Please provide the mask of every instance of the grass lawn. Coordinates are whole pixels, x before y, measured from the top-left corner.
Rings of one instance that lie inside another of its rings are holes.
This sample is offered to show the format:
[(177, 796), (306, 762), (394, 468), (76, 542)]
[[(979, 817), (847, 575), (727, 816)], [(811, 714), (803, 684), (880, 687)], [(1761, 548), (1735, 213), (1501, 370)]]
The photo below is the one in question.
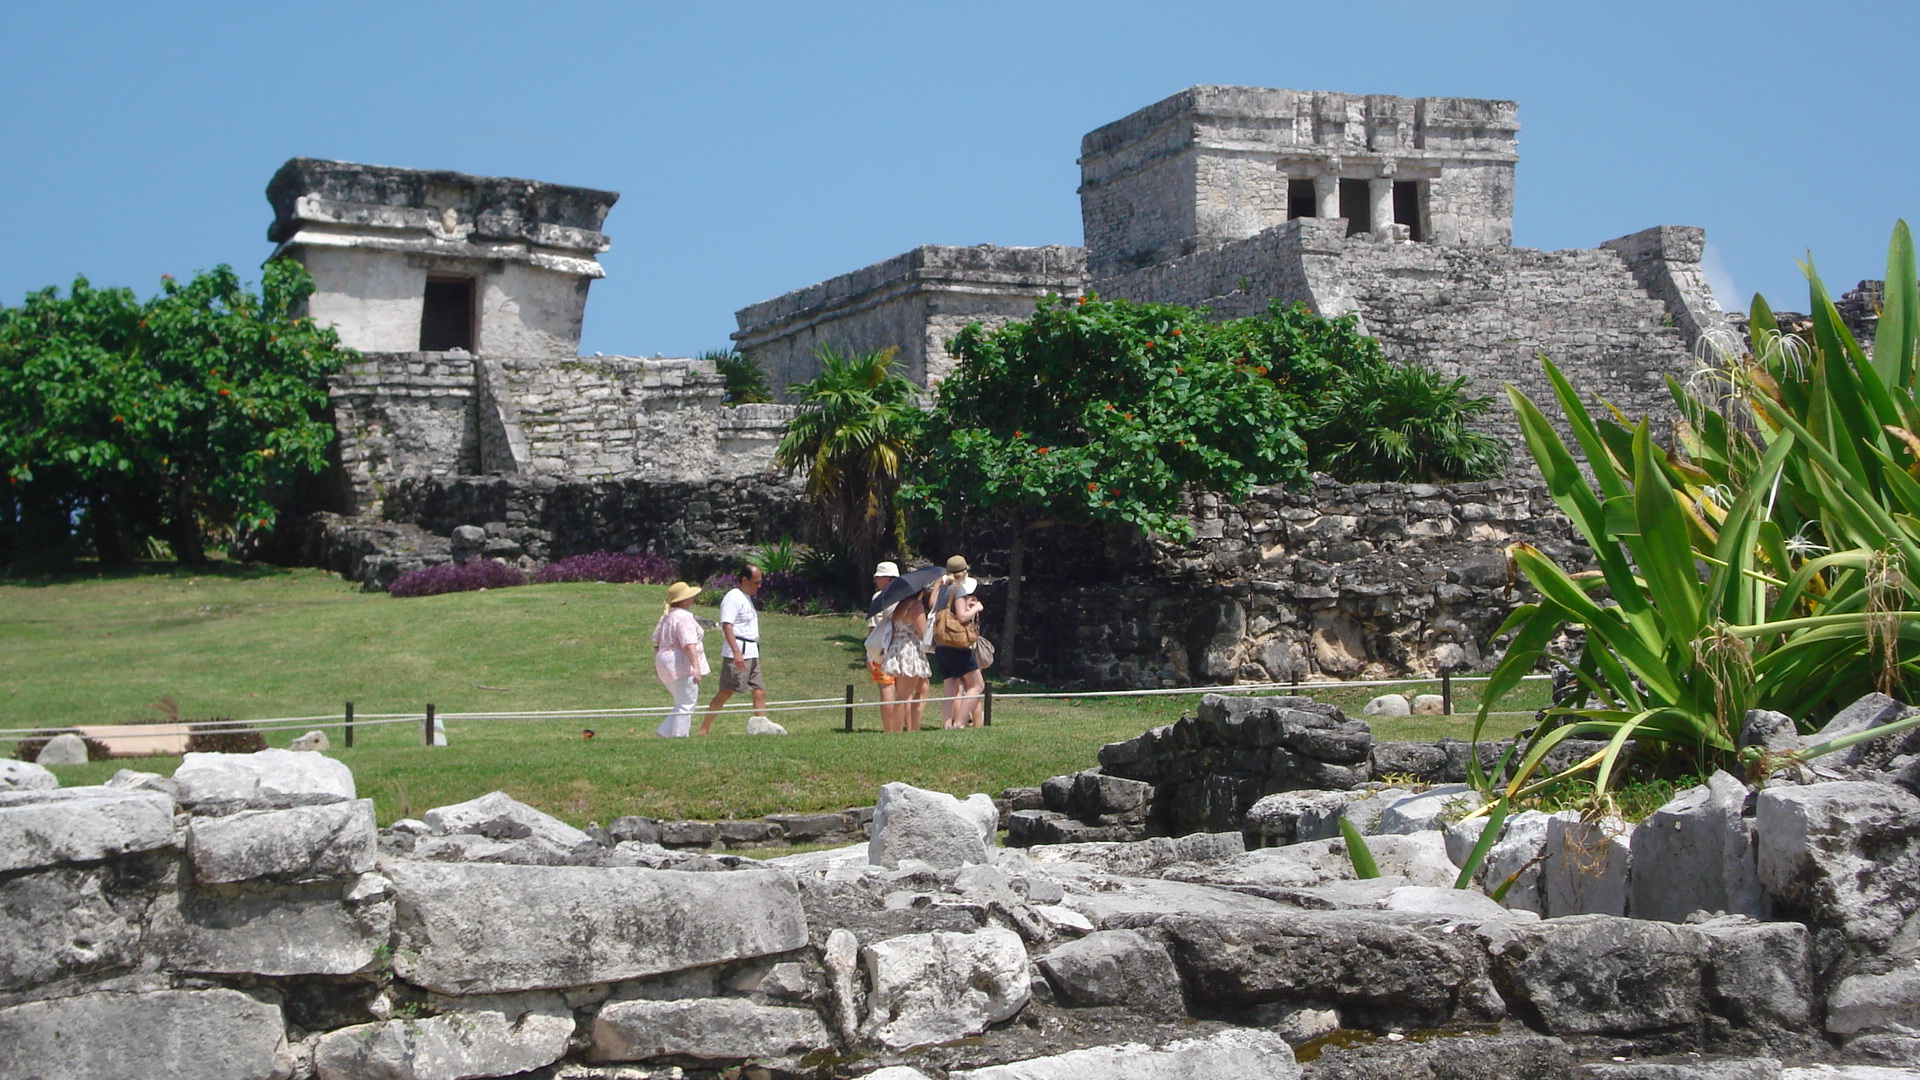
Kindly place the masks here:
[[(666, 590), (660, 586), (546, 585), (402, 600), (369, 594), (320, 570), (222, 566), (200, 574), (171, 569), (0, 584), (0, 728), (127, 723), (154, 717), (153, 701), (171, 696), (185, 718), (333, 716), (351, 699), (358, 715), (421, 711), (429, 701), (442, 713), (667, 706), (669, 698), (653, 676), (648, 638)], [(958, 793), (1002, 790), (1093, 765), (1098, 746), (1171, 721), (1197, 701), (1196, 693), (1142, 698), (997, 699), (991, 729), (945, 732), (883, 737), (876, 709), (856, 710), (856, 731), (844, 733), (842, 708), (772, 714), (793, 733), (785, 738), (743, 737), (744, 710), (722, 714), (713, 739), (654, 739), (658, 716), (584, 721), (450, 720), (448, 748), (421, 747), (418, 725), (358, 726), (353, 749), (342, 747), (337, 718), (327, 733), (384, 822), (499, 789), (577, 824), (629, 814), (709, 819), (837, 808), (872, 802), (878, 785), (895, 779)], [(849, 615), (802, 617), (763, 615), (764, 666), (772, 699), (840, 698), (851, 681), (859, 701), (875, 700), (860, 653), (865, 621)], [(1375, 723), (1376, 735), (1393, 740), (1467, 734), (1468, 719), (1425, 717)], [(62, 784), (96, 783), (137, 759), (60, 768)], [(1328, 690), (1318, 695), (1355, 713), (1373, 690)], [(1476, 706), (1471, 685), (1456, 688), (1457, 710)], [(1517, 716), (1489, 721), (1501, 736), (1523, 725)], [(1535, 708), (1539, 684), (1507, 708)], [(269, 732), (269, 744), (285, 746), (299, 731)], [(708, 634), (709, 656), (718, 663), (716, 632)], [(170, 773), (172, 759), (144, 766)]]

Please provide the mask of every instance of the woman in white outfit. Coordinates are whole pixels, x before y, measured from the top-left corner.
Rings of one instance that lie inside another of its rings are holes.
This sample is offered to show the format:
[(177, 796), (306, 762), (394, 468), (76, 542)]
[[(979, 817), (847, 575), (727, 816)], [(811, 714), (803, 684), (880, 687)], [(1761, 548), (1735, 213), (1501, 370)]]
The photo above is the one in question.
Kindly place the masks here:
[(664, 612), (653, 631), (656, 675), (669, 690), (675, 706), (656, 730), (656, 735), (664, 737), (688, 737), (691, 732), (691, 718), (698, 701), (700, 678), (710, 672), (703, 646), (704, 630), (689, 609), (701, 590), (685, 582), (675, 582), (669, 588)]

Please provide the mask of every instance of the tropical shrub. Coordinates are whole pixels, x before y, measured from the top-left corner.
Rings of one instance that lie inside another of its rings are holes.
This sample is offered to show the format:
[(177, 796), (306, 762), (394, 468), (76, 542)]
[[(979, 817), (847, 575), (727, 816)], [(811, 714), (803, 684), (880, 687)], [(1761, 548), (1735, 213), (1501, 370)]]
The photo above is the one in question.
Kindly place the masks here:
[(772, 391), (766, 372), (751, 359), (733, 350), (715, 350), (701, 353), (698, 360), (713, 362), (724, 381), (724, 401), (728, 406), (743, 404), (772, 402)]
[(80, 277), (64, 297), (52, 288), (31, 295), (17, 308), (0, 306), (0, 469), (8, 479), (0, 501), (0, 532), (14, 532), (14, 544), (59, 542), (74, 520), (104, 563), (127, 563), (153, 538), (163, 539), (176, 557), (189, 564), (202, 562), (208, 540), (272, 523), (275, 490), (322, 467), (334, 430), (321, 413), (327, 402), (323, 379), (355, 355), (339, 346), (336, 333), (303, 316), (302, 304), (314, 287), (304, 268), (288, 259), (267, 264), (257, 296), (224, 264), (183, 284), (164, 277), (161, 293), (142, 303), (127, 289), (96, 289)]
[(917, 386), (896, 370), (894, 348), (846, 356), (824, 347), (818, 353), (824, 369), (817, 378), (788, 388), (798, 408), (775, 452), (775, 461), (791, 475), (804, 472), (807, 504), (828, 546), (847, 551), (854, 565), (864, 569), (889, 550), (905, 550), (904, 519), (895, 502), (908, 458), (924, 422)]
[(425, 566), (403, 573), (388, 588), (389, 595), (398, 598), (407, 598), (486, 589), (527, 585), (526, 575), (516, 567), (488, 559), (481, 559), (467, 563), (444, 563)]
[[(1784, 762), (1761, 751), (1735, 752), (1739, 727), (1749, 708), (1774, 709), (1809, 724), (1871, 689), (1893, 690), (1920, 670), (1920, 592), (1909, 568), (1920, 567), (1920, 403), (1914, 388), (1920, 304), (1911, 234), (1901, 222), (1891, 244), (1884, 309), (1871, 359), (1852, 337), (1810, 265), (1814, 333), (1810, 339), (1781, 334), (1763, 298), (1753, 302), (1750, 351), (1720, 338), (1712, 367), (1691, 386), (1668, 380), (1685, 420), (1672, 452), (1655, 447), (1649, 422), (1590, 416), (1574, 389), (1550, 362), (1546, 372), (1592, 479), (1531, 400), (1509, 387), (1528, 445), (1556, 501), (1593, 550), (1599, 570), (1571, 574), (1528, 544), (1513, 545), (1509, 557), (1542, 597), (1517, 609), (1501, 630), (1514, 636), (1484, 698), (1479, 722), (1571, 625), (1585, 631), (1578, 657), (1565, 658), (1579, 685), (1527, 745), (1505, 793), (1513, 797), (1589, 769), (1603, 798), (1628, 739), (1701, 767), (1742, 763), (1761, 776)], [(1574, 735), (1606, 737), (1608, 747), (1559, 777), (1534, 776), (1552, 746)], [(1804, 759), (1842, 746), (1828, 743), (1786, 757)]]
[(678, 579), (675, 564), (661, 555), (652, 553), (629, 554), (601, 551), (568, 557), (551, 563), (537, 572), (533, 580), (540, 584), (591, 581), (613, 583), (666, 584)]

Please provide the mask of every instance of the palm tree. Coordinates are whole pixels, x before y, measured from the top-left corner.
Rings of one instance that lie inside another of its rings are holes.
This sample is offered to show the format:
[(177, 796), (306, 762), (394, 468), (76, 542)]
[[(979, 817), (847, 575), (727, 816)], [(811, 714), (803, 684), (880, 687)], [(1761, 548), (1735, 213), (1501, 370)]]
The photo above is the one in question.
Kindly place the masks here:
[(816, 352), (823, 371), (811, 381), (790, 385), (789, 393), (799, 406), (775, 452), (775, 460), (790, 475), (805, 471), (807, 504), (824, 533), (852, 555), (856, 574), (862, 574), (887, 549), (905, 551), (904, 521), (894, 502), (907, 457), (925, 416), (918, 402), (920, 388), (895, 370), (895, 347), (847, 355), (824, 346)]

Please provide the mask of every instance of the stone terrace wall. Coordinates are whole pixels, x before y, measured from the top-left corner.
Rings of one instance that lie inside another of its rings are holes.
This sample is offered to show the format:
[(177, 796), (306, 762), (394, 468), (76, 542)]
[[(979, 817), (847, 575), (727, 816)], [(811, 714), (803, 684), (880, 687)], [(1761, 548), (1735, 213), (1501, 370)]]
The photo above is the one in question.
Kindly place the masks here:
[[(1456, 668), (1484, 669), (1496, 658), (1482, 651), (1493, 631), (1523, 596), (1510, 588), (1503, 546), (1524, 539), (1558, 559), (1584, 565), (1587, 553), (1538, 481), (1504, 480), (1443, 486), (1396, 484), (1342, 485), (1323, 479), (1309, 489), (1262, 488), (1238, 506), (1207, 494), (1194, 503), (1197, 538), (1184, 546), (1149, 540), (1129, 531), (1049, 531), (1030, 555), (1019, 656), (1047, 679), (1088, 685), (1155, 686), (1323, 676), (1350, 678)], [(988, 627), (997, 627), (1002, 593), (990, 588), (986, 596)], [(993, 574), (1004, 557), (989, 553), (984, 573)]]
[(477, 477), (425, 478), (401, 482), (388, 502), (389, 517), (444, 536), (461, 525), (502, 526), (488, 531), (508, 536), (548, 560), (600, 550), (624, 551), (631, 547), (680, 559), (715, 558), (736, 553), (745, 547), (803, 534), (805, 524), (798, 484), (764, 475), (734, 479), (664, 481), (632, 477), (585, 482), (543, 477)]
[(452, 475), (482, 471), (481, 427), (475, 400), (476, 383), (475, 358), (463, 354), (417, 353), (368, 353), (334, 377), (329, 383), (329, 401), (339, 438), (338, 499), (348, 507), (376, 507), (395, 478), (412, 475)]

